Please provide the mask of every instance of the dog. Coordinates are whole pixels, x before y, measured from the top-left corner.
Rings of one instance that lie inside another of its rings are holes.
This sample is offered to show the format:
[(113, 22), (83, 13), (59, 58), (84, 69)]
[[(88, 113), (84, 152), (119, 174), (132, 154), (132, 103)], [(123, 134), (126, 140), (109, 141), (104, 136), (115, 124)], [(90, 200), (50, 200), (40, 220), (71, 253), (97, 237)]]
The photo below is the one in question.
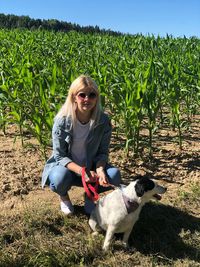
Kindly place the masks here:
[(127, 186), (121, 186), (121, 188), (118, 188), (104, 196), (105, 197), (100, 198), (90, 216), (89, 220), (89, 224), (93, 232), (93, 236), (101, 230), (107, 231), (103, 245), (103, 250), (107, 251), (111, 245), (111, 241), (115, 233), (123, 233), (123, 239), (122, 241), (125, 248), (128, 248), (128, 241), (129, 237), (134, 225), (139, 218), (140, 213), (143, 206), (152, 199), (161, 200), (161, 194), (165, 193), (167, 189), (163, 186), (159, 185), (153, 180), (145, 176), (141, 177), (138, 177)]

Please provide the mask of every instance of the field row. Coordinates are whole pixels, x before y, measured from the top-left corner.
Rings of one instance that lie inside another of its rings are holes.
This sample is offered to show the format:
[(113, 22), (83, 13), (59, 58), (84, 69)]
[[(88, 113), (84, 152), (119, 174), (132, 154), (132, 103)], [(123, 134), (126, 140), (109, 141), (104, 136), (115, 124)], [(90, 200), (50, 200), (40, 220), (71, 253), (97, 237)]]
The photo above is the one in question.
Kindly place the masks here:
[[(91, 76), (97, 83), (101, 92), (102, 105), (111, 115), (114, 125), (117, 125), (118, 132), (126, 138), (126, 152), (132, 151), (137, 156), (140, 146), (148, 146), (150, 156), (153, 152), (153, 136), (158, 128), (167, 123), (177, 131), (178, 143), (182, 147), (182, 138), (184, 129), (188, 129), (192, 116), (199, 113), (200, 99), (200, 40), (196, 38), (173, 38), (169, 36), (163, 38), (151, 36), (145, 37), (141, 35), (129, 36), (113, 36), (96, 34), (92, 35), (74, 32), (64, 33), (56, 33), (39, 30), (38, 31), (0, 30), (0, 123), (6, 132), (6, 123), (16, 123), (19, 127), (23, 141), (23, 132), (28, 130), (38, 139), (44, 152), (51, 139), (50, 135), (54, 117), (60, 106), (64, 103), (70, 83), (78, 76), (83, 73)], [(148, 132), (148, 142), (142, 142), (141, 133), (141, 128), (146, 128)]]

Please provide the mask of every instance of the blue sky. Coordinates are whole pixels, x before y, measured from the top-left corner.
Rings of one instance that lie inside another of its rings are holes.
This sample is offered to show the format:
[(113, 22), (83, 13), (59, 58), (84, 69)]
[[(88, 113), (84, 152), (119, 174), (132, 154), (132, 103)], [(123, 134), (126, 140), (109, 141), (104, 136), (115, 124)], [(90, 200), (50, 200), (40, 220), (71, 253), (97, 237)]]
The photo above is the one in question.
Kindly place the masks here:
[(183, 37), (184, 35), (187, 37), (195, 36), (200, 37), (200, 0), (0, 0), (0, 13), (19, 15), (27, 15), (32, 18), (49, 19), (55, 19), (78, 24), (82, 26), (99, 26), (100, 28), (109, 29), (126, 33), (136, 34), (138, 33), (165, 36), (169, 33), (175, 37)]

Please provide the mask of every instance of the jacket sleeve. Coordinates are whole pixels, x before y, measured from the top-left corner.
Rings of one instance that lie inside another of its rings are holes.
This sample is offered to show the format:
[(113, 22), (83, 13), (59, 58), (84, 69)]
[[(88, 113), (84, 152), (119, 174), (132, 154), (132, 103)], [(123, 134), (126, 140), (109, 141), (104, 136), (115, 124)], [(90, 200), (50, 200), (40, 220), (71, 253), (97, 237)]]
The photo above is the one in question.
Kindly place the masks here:
[(100, 143), (98, 149), (97, 153), (94, 159), (94, 161), (96, 164), (99, 160), (100, 161), (108, 162), (109, 153), (109, 149), (111, 137), (112, 129), (111, 123), (109, 118), (107, 116), (107, 118), (104, 125), (104, 129)]
[(68, 131), (66, 131), (65, 126), (65, 118), (59, 118), (55, 120), (52, 131), (53, 150), (53, 154), (55, 161), (59, 164), (63, 166), (65, 166), (69, 163), (73, 161), (71, 160), (73, 159), (69, 158), (69, 148), (70, 136)]

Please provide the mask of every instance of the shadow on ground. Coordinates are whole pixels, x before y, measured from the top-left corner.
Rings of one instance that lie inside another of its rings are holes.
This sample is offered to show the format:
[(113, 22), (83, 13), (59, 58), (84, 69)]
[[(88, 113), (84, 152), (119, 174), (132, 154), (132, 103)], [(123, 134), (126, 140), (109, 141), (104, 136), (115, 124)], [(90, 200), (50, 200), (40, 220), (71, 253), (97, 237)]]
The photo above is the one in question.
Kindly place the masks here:
[(136, 250), (146, 255), (153, 254), (157, 254), (162, 255), (167, 258), (172, 260), (189, 258), (187, 259), (193, 260), (200, 261), (200, 249), (198, 241), (198, 236), (200, 232), (200, 219), (190, 215), (176, 208), (170, 206), (166, 206), (161, 204), (157, 205), (152, 203), (147, 203), (141, 212), (140, 217), (138, 221), (135, 225), (130, 236), (129, 241), (130, 246)]

